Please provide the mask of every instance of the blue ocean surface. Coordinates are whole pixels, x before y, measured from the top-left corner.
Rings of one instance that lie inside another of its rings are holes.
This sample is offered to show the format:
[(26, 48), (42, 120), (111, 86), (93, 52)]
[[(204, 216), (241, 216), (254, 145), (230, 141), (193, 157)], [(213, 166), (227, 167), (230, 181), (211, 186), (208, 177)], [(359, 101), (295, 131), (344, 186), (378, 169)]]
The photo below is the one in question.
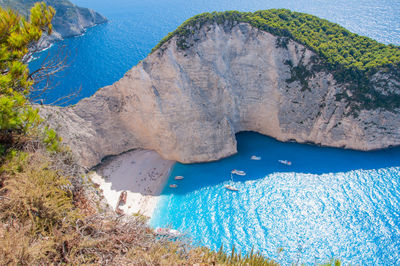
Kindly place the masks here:
[(190, 0), (71, 0), (75, 4), (94, 9), (107, 17), (109, 22), (89, 29), (85, 35), (67, 39), (56, 44), (50, 49), (41, 54), (39, 59), (30, 63), (30, 70), (36, 70), (47, 53), (55, 54), (59, 51), (59, 47), (65, 46), (65, 51), (68, 55), (68, 68), (52, 80), (52, 85), (54, 89), (41, 96), (45, 103), (51, 104), (61, 97), (82, 88), (80, 95), (68, 104), (73, 104), (82, 98), (91, 96), (100, 88), (112, 84), (121, 78), (125, 73), (148, 55), (151, 50), (162, 38), (175, 29), (187, 19), (202, 12), (223, 11), (229, 10), (252, 11), (274, 8), (286, 8), (296, 11), (309, 13), (336, 22), (352, 31), (375, 39), (381, 42), (400, 45), (400, 0), (392, 0), (292, 0)]
[[(238, 154), (217, 162), (200, 164), (175, 164), (169, 179), (150, 223), (153, 227), (172, 227), (191, 236), (195, 244), (203, 244), (217, 251), (222, 245), (228, 252), (233, 246), (244, 253), (254, 250), (285, 265), (295, 263), (311, 264), (328, 262), (332, 258), (340, 259), (344, 264), (379, 265), (400, 265), (400, 148), (370, 152), (354, 151), (293, 143), (283, 143), (257, 133), (245, 132), (237, 134)], [(233, 169), (245, 171), (246, 176), (230, 175)], [(232, 185), (237, 188), (238, 192), (226, 190), (225, 185)], [(277, 160), (288, 160), (292, 162), (291, 166), (281, 164)], [(262, 157), (259, 161), (251, 160), (252, 155)], [(174, 176), (184, 176), (184, 180), (175, 180)], [(170, 188), (169, 184), (177, 184), (178, 188)]]
[[(151, 222), (152, 226), (170, 226), (189, 234), (195, 242), (217, 250), (222, 245), (229, 251), (233, 245), (244, 253), (252, 248), (284, 264), (325, 262), (331, 258), (339, 258), (345, 263), (375, 265), (400, 265), (400, 148), (368, 153), (280, 142), (254, 133), (241, 133), (237, 135), (239, 154), (217, 162), (191, 165), (176, 164)], [(85, 35), (64, 40), (38, 55), (38, 59), (30, 62), (30, 70), (35, 70), (47, 55), (54, 55), (62, 45), (68, 54), (68, 68), (52, 80), (54, 89), (41, 96), (45, 103), (52, 103), (57, 99), (81, 87), (83, 91), (70, 104), (76, 103), (79, 99), (93, 95), (100, 88), (112, 84), (147, 55), (162, 38), (191, 16), (204, 12), (232, 10), (251, 11), (273, 8), (286, 8), (296, 11), (309, 13), (340, 24), (352, 31), (375, 39), (381, 42), (400, 45), (400, 1), (396, 0), (247, 0), (167, 0), (71, 0), (76, 4), (94, 9), (107, 17), (109, 22), (89, 29)], [(234, 176), (232, 181), (229, 173), (234, 169), (246, 171), (246, 176)], [(240, 192), (229, 192), (224, 187), (228, 183), (238, 188)], [(291, 160), (293, 164), (288, 166), (278, 163), (279, 159)], [(172, 180), (175, 175), (183, 175), (186, 179), (179, 181)], [(262, 156), (260, 161), (249, 160), (252, 155)], [(170, 183), (178, 183), (178, 189), (168, 188)]]

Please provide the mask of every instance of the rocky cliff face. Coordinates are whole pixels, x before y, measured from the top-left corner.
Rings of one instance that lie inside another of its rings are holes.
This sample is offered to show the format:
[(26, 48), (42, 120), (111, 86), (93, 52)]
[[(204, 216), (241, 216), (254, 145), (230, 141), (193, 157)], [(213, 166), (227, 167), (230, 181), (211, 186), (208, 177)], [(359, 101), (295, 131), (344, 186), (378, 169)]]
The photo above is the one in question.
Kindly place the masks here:
[[(45, 35), (40, 39), (39, 47), (44, 48), (48, 46), (54, 41), (69, 37), (80, 35), (84, 33), (86, 29), (95, 25), (104, 23), (108, 20), (105, 17), (94, 11), (87, 8), (79, 7), (66, 0), (42, 0), (48, 5), (53, 7), (56, 11), (55, 15), (52, 22), (53, 26), (53, 32), (51, 36)], [(38, 0), (0, 0), (0, 6), (13, 9), (17, 11), (21, 14), (27, 16), (29, 15), (30, 8), (37, 2), (42, 2)]]
[(235, 133), (242, 131), (255, 131), (283, 141), (293, 141), (363, 150), (378, 149), (400, 144), (400, 123), (399, 110), (360, 110), (357, 115), (352, 115), (347, 99), (337, 99), (336, 94), (350, 93), (344, 84), (338, 84), (330, 73), (324, 70), (317, 71), (305, 82), (295, 78), (292, 67), (303, 66), (310, 69), (321, 60), (313, 52), (296, 42), (289, 41), (282, 45), (280, 38), (254, 28), (244, 22), (231, 27), (215, 24), (206, 24), (187, 41), (189, 48), (181, 50), (175, 36), (127, 73), (121, 80), (110, 86), (100, 89), (94, 96), (82, 100), (75, 106), (66, 108), (44, 107), (41, 112), (78, 157), (82, 165), (89, 167), (96, 165), (104, 157), (137, 148), (153, 149), (165, 158), (186, 163), (217, 160), (236, 153)]

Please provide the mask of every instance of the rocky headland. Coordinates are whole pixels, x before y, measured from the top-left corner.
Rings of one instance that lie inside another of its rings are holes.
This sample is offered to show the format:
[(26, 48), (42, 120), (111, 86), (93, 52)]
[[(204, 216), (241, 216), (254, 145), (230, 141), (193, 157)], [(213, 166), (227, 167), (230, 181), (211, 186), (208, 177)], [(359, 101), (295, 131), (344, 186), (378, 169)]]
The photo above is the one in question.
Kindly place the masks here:
[(10, 8), (17, 11), (24, 16), (28, 16), (31, 7), (37, 2), (45, 2), (48, 6), (52, 6), (56, 12), (53, 18), (52, 25), (53, 23), (53, 32), (50, 36), (45, 34), (42, 37), (38, 45), (41, 50), (49, 46), (52, 42), (66, 38), (80, 35), (84, 33), (87, 28), (106, 22), (107, 20), (104, 16), (90, 9), (77, 6), (67, 0), (44, 0), (40, 1), (36, 0), (0, 0), (0, 6), (6, 8)]
[[(91, 97), (82, 100), (74, 106), (66, 107), (45, 106), (41, 108), (41, 114), (71, 148), (83, 166), (92, 167), (109, 155), (115, 155), (134, 149), (147, 149), (156, 151), (165, 159), (187, 163), (213, 161), (237, 153), (235, 134), (242, 131), (254, 131), (284, 141), (292, 141), (367, 151), (400, 145), (400, 121), (398, 100), (400, 96), (400, 79), (397, 66), (381, 66), (372, 71), (335, 67), (316, 49), (288, 34), (258, 27), (251, 23), (238, 19), (192, 21), (180, 27), (180, 32), (171, 34), (146, 58), (125, 74), (123, 78), (112, 85), (100, 89)], [(340, 78), (343, 73), (364, 73), (367, 82), (352, 82), (354, 77)]]

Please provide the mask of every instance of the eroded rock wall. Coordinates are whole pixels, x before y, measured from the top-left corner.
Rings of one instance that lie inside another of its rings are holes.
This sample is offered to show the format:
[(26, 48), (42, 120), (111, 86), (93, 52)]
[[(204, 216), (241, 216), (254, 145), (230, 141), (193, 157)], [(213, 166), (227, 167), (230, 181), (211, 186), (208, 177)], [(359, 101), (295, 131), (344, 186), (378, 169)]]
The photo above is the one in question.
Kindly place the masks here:
[(178, 49), (176, 36), (134, 67), (119, 81), (110, 86), (100, 89), (94, 96), (82, 100), (75, 106), (66, 108), (50, 107), (42, 108), (41, 113), (58, 132), (78, 157), (82, 165), (89, 167), (96, 165), (105, 156), (118, 154), (131, 149), (142, 148), (154, 150), (167, 159), (187, 163), (217, 160), (236, 153), (235, 133), (242, 131), (255, 131), (285, 141), (309, 142), (329, 146), (364, 150), (377, 149), (400, 144), (399, 110), (387, 111), (382, 110), (362, 111), (356, 117), (349, 114), (348, 105), (344, 100), (336, 100), (336, 94), (346, 92), (345, 85), (338, 85), (332, 75), (322, 70), (314, 74), (305, 88), (300, 81), (289, 82), (292, 76), (292, 68), (300, 64), (310, 68), (320, 60), (313, 52), (293, 41), (281, 46), (279, 38), (254, 28), (244, 22), (232, 27), (214, 24), (205, 26), (189, 38), (190, 47), (184, 50)]

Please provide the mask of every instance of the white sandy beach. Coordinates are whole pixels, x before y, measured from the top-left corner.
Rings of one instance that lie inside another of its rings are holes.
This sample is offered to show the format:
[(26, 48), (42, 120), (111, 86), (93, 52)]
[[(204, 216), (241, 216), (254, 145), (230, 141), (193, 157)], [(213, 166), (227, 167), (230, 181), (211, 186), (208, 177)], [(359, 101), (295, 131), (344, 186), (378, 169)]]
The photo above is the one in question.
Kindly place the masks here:
[(112, 208), (116, 210), (120, 195), (123, 191), (127, 192), (126, 204), (120, 206), (120, 209), (126, 214), (140, 213), (150, 218), (156, 206), (160, 194), (168, 178), (170, 170), (174, 162), (165, 160), (154, 151), (144, 150), (135, 150), (108, 159), (95, 169), (94, 173), (90, 175), (93, 182), (99, 185), (107, 201)]

